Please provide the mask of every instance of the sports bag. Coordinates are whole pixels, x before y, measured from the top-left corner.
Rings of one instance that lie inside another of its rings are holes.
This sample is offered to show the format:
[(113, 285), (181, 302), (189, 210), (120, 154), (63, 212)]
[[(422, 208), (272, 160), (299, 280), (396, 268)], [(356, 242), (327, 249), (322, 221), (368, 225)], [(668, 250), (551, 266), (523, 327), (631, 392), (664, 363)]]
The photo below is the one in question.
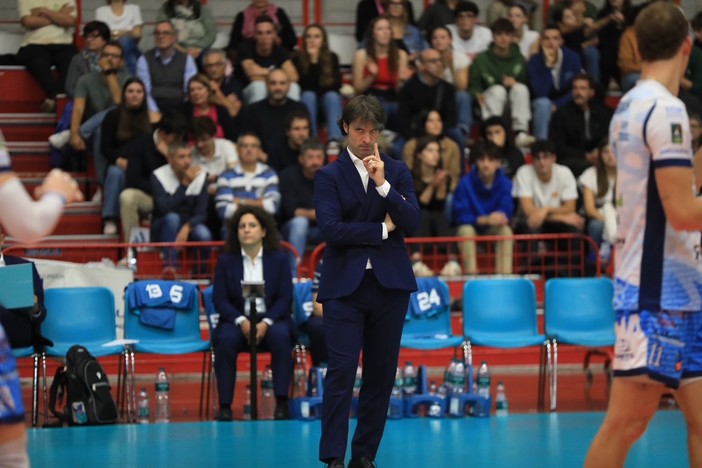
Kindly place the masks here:
[(50, 388), (49, 403), (49, 410), (62, 422), (71, 425), (87, 425), (110, 424), (115, 423), (118, 418), (117, 407), (111, 393), (111, 389), (107, 375), (97, 360), (82, 345), (74, 345), (67, 352), (65, 366), (58, 368)]

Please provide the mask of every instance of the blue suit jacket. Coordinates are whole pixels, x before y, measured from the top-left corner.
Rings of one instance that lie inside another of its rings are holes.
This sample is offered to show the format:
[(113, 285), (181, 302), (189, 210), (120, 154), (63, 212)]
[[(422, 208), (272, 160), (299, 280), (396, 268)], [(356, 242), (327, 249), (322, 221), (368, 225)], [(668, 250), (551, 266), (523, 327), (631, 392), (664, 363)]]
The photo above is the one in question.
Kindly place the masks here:
[[(315, 178), (315, 206), (318, 226), (326, 245), (317, 300), (321, 302), (350, 295), (357, 289), (365, 273), (366, 263), (370, 259), (374, 274), (384, 288), (414, 291), (417, 287), (404, 240), (405, 234), (414, 232), (420, 224), (421, 216), (410, 172), (404, 162), (394, 160), (385, 155), (381, 155), (385, 168), (385, 177), (392, 187), (385, 199), (378, 194), (373, 181), (369, 178), (367, 194), (348, 152), (344, 151), (335, 162), (317, 170)], [(382, 239), (382, 223), (388, 212), (397, 227), (386, 239)]]
[[(291, 320), (293, 288), (288, 257), (286, 253), (279, 251), (263, 251), (263, 273), (265, 284), (265, 296), (266, 312), (263, 318), (268, 318), (274, 321)], [(214, 279), (213, 292), (213, 301), (216, 311), (220, 314), (219, 323), (232, 322), (244, 314), (244, 300), (242, 294), (241, 281), (244, 277), (243, 266), (243, 259), (241, 254), (224, 253), (219, 256)]]

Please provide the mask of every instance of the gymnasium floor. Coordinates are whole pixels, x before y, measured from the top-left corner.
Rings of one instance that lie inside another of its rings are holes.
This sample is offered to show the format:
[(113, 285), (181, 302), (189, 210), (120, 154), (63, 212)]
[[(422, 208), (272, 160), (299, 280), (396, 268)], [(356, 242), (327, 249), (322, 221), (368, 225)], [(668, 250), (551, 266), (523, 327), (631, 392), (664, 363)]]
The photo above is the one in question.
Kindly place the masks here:
[[(377, 460), (380, 468), (451, 467), (581, 467), (588, 447), (603, 418), (607, 402), (607, 387), (604, 373), (596, 371), (592, 385), (587, 385), (582, 371), (562, 372), (559, 378), (558, 413), (538, 413), (536, 407), (536, 374), (499, 368), (493, 371), (493, 382), (503, 381), (507, 388), (510, 407), (509, 417), (450, 419), (405, 419), (388, 422)], [(172, 379), (171, 385), (172, 423), (165, 425), (134, 425), (120, 424), (106, 427), (35, 429), (28, 430), (30, 455), (33, 467), (131, 467), (166, 468), (223, 466), (230, 467), (293, 468), (322, 467), (316, 460), (320, 429), (319, 421), (200, 422), (198, 415), (199, 397), (199, 382), (197, 374)], [(637, 443), (630, 456), (628, 467), (659, 467), (674, 468), (688, 466), (683, 418), (679, 411), (670, 408), (665, 401), (645, 437)], [(238, 380), (233, 416), (240, 419), (243, 389), (246, 379), (243, 373)], [(137, 384), (151, 388), (151, 379), (144, 378)]]
[[(34, 467), (68, 466), (93, 467), (211, 467), (218, 466), (241, 467), (318, 467), (323, 465), (316, 461), (320, 427), (319, 422), (285, 421), (268, 421), (246, 422), (236, 421), (232, 423), (201, 422), (160, 425), (121, 425), (86, 428), (38, 429), (29, 431), (30, 456)], [(432, 420), (428, 419), (409, 419), (388, 421), (384, 438), (376, 461), (381, 468), (450, 467), (581, 467), (589, 444), (604, 416), (601, 412), (584, 413), (516, 414), (503, 417)], [(632, 450), (627, 467), (683, 467), (688, 466), (682, 415), (677, 411), (659, 411), (645, 436)]]

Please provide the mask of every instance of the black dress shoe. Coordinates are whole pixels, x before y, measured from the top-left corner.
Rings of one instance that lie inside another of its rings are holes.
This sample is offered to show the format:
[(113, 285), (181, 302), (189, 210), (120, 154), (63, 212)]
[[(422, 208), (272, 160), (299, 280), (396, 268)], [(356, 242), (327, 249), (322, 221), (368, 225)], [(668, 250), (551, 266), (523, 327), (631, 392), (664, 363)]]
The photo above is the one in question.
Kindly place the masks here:
[(216, 421), (227, 422), (231, 421), (233, 420), (233, 416), (232, 411), (230, 408), (220, 408), (217, 412), (214, 418)]
[(328, 468), (344, 468), (344, 464), (343, 460), (339, 459), (334, 459), (330, 461), (325, 465)]
[(274, 414), (274, 420), (287, 420), (291, 419), (288, 403), (287, 401), (281, 402), (276, 403)]
[(365, 457), (358, 458), (351, 458), (349, 463), (348, 468), (376, 468), (377, 466), (373, 461)]

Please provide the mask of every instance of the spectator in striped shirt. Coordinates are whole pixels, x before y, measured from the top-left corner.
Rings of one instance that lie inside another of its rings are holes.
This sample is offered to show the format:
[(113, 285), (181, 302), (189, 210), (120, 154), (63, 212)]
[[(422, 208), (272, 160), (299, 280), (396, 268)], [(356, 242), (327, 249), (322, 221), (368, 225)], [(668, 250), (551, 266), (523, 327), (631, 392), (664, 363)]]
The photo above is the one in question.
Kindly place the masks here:
[[(272, 214), (276, 214), (280, 205), (281, 197), (278, 185), (278, 175), (271, 167), (259, 161), (261, 154), (261, 141), (257, 136), (249, 133), (244, 133), (237, 139), (237, 146), (239, 161), (236, 166), (223, 172), (218, 179), (215, 202), (218, 215), (225, 225), (225, 221), (232, 217), (239, 206), (248, 205), (260, 207)], [(227, 232), (222, 232), (222, 238), (226, 238)]]

